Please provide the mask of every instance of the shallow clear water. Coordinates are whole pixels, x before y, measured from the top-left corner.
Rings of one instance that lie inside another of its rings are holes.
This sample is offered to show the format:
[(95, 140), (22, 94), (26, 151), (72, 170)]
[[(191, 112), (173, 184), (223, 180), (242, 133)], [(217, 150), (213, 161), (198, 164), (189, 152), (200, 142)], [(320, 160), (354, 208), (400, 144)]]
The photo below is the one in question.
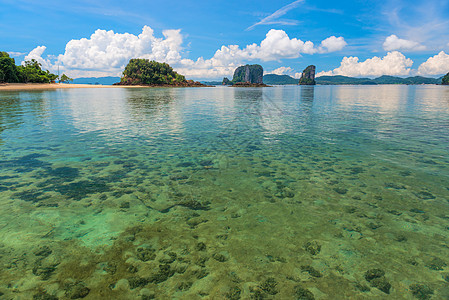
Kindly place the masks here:
[(0, 297), (7, 299), (27, 299), (52, 295), (59, 298), (114, 299), (310, 299), (386, 299), (449, 299), (449, 88), (441, 86), (287, 86), (270, 88), (90, 89), (0, 93)]

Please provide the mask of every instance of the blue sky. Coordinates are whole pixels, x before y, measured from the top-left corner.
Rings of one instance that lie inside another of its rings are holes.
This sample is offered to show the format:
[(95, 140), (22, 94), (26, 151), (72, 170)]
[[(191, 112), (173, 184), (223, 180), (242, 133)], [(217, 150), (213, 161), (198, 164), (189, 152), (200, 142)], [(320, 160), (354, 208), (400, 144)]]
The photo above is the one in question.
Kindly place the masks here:
[(106, 1), (96, 0), (68, 1), (0, 0), (0, 50), (9, 52), (19, 63), (25, 59), (36, 58), (46, 68), (55, 71), (58, 65), (62, 71), (73, 77), (119, 75), (130, 58), (139, 57), (168, 62), (178, 71), (194, 79), (221, 79), (225, 76), (229, 77), (236, 66), (247, 63), (258, 63), (264, 66), (265, 73), (296, 75), (309, 64), (315, 64), (320, 74), (376, 77), (384, 74), (403, 76), (438, 76), (449, 72), (449, 1), (434, 0), (422, 1), (404, 1), (400, 0), (368, 1), (355, 0), (345, 1), (312, 0), (252, 1), (168, 1), (150, 0)]

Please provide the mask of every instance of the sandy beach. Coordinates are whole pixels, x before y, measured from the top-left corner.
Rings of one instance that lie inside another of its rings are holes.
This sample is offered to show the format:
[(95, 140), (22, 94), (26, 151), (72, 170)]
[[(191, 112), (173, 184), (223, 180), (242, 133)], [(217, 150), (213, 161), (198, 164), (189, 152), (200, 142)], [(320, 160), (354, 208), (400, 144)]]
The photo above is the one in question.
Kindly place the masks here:
[(56, 83), (46, 84), (30, 83), (26, 84), (22, 83), (8, 83), (6, 84), (0, 84), (0, 91), (24, 90), (36, 90), (57, 89), (80, 88), (124, 88), (122, 87), (130, 88), (128, 87), (134, 88), (138, 88), (143, 86), (123, 86), (101, 85), (79, 84), (66, 84)]

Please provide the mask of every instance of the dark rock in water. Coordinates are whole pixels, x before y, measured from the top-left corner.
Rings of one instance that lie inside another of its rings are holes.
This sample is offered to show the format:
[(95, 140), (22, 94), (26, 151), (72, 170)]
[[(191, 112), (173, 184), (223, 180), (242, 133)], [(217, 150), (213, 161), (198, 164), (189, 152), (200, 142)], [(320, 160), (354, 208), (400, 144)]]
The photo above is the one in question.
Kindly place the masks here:
[(337, 187), (333, 188), (335, 192), (337, 192), (339, 194), (343, 195), (347, 193), (349, 191), (345, 188), (341, 187)]
[(225, 255), (217, 253), (213, 254), (212, 256), (215, 260), (219, 262), (223, 262), (227, 261), (227, 257)]
[[(58, 297), (51, 295), (44, 291), (41, 291), (34, 295), (33, 296), (33, 300), (58, 300)], [(2, 293), (0, 293), (0, 296), (2, 296)]]
[(159, 268), (160, 268), (159, 272), (151, 276), (151, 277), (149, 280), (149, 282), (155, 283), (157, 284), (166, 281), (166, 280), (174, 275), (174, 270), (172, 270), (170, 265), (160, 265)]
[(196, 246), (196, 250), (199, 251), (205, 251), (206, 249), (206, 244), (202, 242), (199, 242)]
[(138, 277), (130, 277), (132, 278), (128, 278), (128, 282), (131, 289), (134, 289), (138, 287), (143, 287), (149, 283), (149, 279)]
[(276, 288), (277, 284), (276, 280), (273, 278), (271, 277), (267, 279), (259, 286), (265, 292), (271, 295), (274, 295), (278, 293), (279, 292)]
[(387, 280), (385, 277), (378, 277), (380, 278), (375, 278), (370, 282), (372, 286), (378, 289), (387, 294), (389, 294), (390, 293), (391, 285)]
[(318, 278), (322, 276), (320, 272), (311, 266), (309, 265), (303, 265), (305, 266), (301, 266), (301, 270), (308, 273), (313, 277), (314, 277)]
[(50, 255), (52, 252), (52, 250), (47, 246), (43, 246), (41, 247), (35, 251), (34, 252), (35, 255), (38, 256), (46, 257)]
[(424, 284), (413, 284), (409, 286), (410, 290), (415, 297), (421, 300), (426, 300), (431, 298), (434, 293), (434, 291), (426, 285)]
[(446, 262), (439, 258), (438, 257), (434, 257), (426, 266), (430, 269), (432, 270), (436, 270), (438, 271), (443, 270), (443, 268), (447, 266)]
[(130, 203), (129, 201), (125, 201), (121, 203), (120, 206), (121, 209), (129, 209), (130, 207)]
[(141, 247), (137, 248), (137, 252), (136, 255), (138, 259), (144, 262), (151, 260), (153, 260), (156, 258), (156, 254), (154, 249), (147, 247)]
[(231, 300), (237, 300), (241, 299), (241, 289), (238, 287), (233, 287), (224, 295), (226, 299)]
[(301, 85), (314, 85), (316, 84), (315, 79), (316, 67), (313, 65), (309, 65), (302, 73), (301, 77), (298, 84)]
[(234, 84), (237, 83), (246, 83), (259, 84), (263, 84), (263, 67), (259, 65), (255, 64), (257, 65), (249, 65), (241, 66), (236, 69), (234, 73), (234, 76), (232, 81)]
[(70, 284), (68, 285), (66, 289), (66, 296), (70, 299), (78, 299), (86, 297), (89, 294), (90, 290), (83, 282), (76, 282), (78, 283)]
[(295, 299), (300, 300), (314, 300), (315, 298), (313, 294), (313, 293), (306, 289), (300, 286), (297, 286), (295, 289), (295, 293), (297, 298)]
[(379, 278), (385, 275), (385, 272), (383, 270), (379, 269), (369, 269), (365, 274), (365, 279), (370, 282), (371, 281), (376, 278)]
[(56, 265), (42, 266), (39, 262), (33, 269), (32, 271), (34, 275), (39, 276), (40, 276), (42, 280), (48, 280), (56, 269)]
[(421, 190), (423, 191), (420, 191), (414, 194), (417, 196), (417, 197), (423, 200), (431, 200), (436, 198), (433, 194), (427, 191)]
[(308, 242), (304, 245), (304, 249), (312, 255), (316, 255), (320, 253), (321, 249), (321, 245), (320, 245), (315, 241), (310, 241), (312, 242)]
[(446, 273), (442, 274), (443, 278), (446, 282), (449, 282), (449, 273)]

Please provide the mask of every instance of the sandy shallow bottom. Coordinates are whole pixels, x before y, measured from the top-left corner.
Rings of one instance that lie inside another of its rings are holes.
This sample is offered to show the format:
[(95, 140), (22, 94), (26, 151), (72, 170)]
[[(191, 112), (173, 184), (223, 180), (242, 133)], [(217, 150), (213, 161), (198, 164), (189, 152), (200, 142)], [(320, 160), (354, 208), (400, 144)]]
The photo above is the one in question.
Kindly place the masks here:
[[(411, 299), (413, 286), (420, 293), (442, 299), (449, 297), (447, 262), (449, 251), (447, 246), (449, 219), (445, 204), (439, 204), (442, 197), (448, 197), (448, 187), (434, 178), (425, 178), (423, 174), (412, 174), (396, 168), (368, 163), (344, 162), (335, 156), (314, 163), (315, 156), (298, 159), (297, 165), (303, 172), (295, 172), (286, 162), (294, 157), (269, 162), (260, 157), (242, 158), (231, 161), (206, 160), (197, 164), (173, 162), (166, 170), (153, 170), (135, 166), (133, 159), (87, 164), (87, 168), (102, 177), (124, 176), (112, 187), (98, 193), (100, 179), (87, 198), (82, 195), (88, 188), (84, 178), (75, 179), (62, 197), (52, 190), (58, 166), (53, 167), (53, 175), (30, 174), (29, 181), (14, 182), (13, 173), (6, 182), (18, 186), (9, 192), (10, 201), (2, 202), (0, 261), (2, 266), (0, 290), (6, 299), (31, 299), (51, 295), (64, 299), (77, 299), (86, 294), (86, 299), (166, 299), (170, 298), (189, 299), (386, 299)], [(37, 202), (16, 201), (37, 196)], [(423, 191), (419, 186), (423, 180), (429, 183)], [(367, 281), (372, 272), (380, 276)], [(47, 186), (49, 191), (39, 194), (43, 186)], [(126, 176), (121, 172), (128, 167)]]
[[(19, 103), (31, 111), (28, 121), (21, 123), (21, 115), (11, 108), (0, 142), (2, 152), (0, 159), (0, 299), (449, 299), (449, 191), (447, 147), (437, 141), (429, 147), (430, 137), (410, 132), (419, 139), (410, 138), (408, 130), (394, 135), (395, 142), (408, 140), (407, 146), (370, 140), (365, 132), (346, 135), (331, 132), (327, 135), (321, 120), (319, 130), (282, 136), (275, 142), (255, 138), (257, 130), (247, 134), (253, 122), (237, 120), (218, 132), (208, 133), (219, 118), (204, 126), (209, 110), (201, 117), (202, 123), (195, 123), (202, 108), (192, 105), (192, 121), (184, 115), (190, 131), (179, 130), (179, 114), (166, 95), (183, 95), (191, 90), (150, 90), (160, 105), (145, 107), (148, 95), (139, 90), (129, 90), (128, 99), (133, 115), (121, 119), (109, 111), (99, 116), (102, 107), (125, 110), (114, 100), (117, 94), (85, 94), (92, 90), (75, 90), (62, 100), (36, 105), (36, 98), (26, 99)], [(74, 119), (75, 129), (62, 122), (69, 118), (67, 106), (76, 112)], [(263, 121), (273, 127), (280, 117), (271, 115)], [(312, 123), (310, 115), (295, 117), (295, 122)], [(84, 104), (81, 99), (105, 98), (105, 102)], [(194, 90), (196, 99), (203, 99), (209, 90)], [(236, 99), (247, 99), (249, 91), (237, 91)], [(44, 93), (46, 100), (55, 95)], [(223, 89), (223, 93), (230, 93), (233, 89)]]

